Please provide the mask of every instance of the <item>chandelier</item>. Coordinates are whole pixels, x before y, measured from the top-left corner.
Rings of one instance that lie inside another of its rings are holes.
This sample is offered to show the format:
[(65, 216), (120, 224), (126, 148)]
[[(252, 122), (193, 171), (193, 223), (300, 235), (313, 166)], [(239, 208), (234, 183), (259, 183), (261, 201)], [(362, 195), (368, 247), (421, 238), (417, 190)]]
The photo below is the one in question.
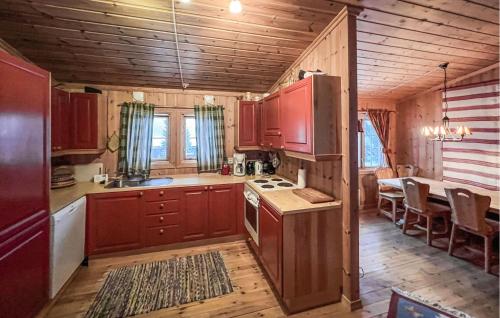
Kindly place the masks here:
[(438, 65), (444, 72), (444, 117), (442, 118), (442, 122), (440, 126), (430, 127), (432, 126), (426, 126), (422, 128), (422, 135), (423, 135), (432, 141), (448, 141), (457, 142), (462, 141), (465, 135), (471, 135), (470, 129), (466, 126), (459, 126), (455, 128), (451, 128), (449, 125), (450, 120), (447, 114), (448, 109), (447, 96), (447, 75), (446, 71), (449, 63), (448, 62)]

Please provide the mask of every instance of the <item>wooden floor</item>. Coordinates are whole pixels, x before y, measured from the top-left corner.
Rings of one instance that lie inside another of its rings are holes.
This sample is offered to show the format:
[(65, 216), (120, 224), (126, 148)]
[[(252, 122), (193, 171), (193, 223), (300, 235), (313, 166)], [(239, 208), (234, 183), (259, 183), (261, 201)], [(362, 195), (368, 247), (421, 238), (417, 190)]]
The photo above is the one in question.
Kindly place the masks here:
[[(366, 317), (385, 316), (388, 307), (391, 287), (396, 286), (402, 289), (413, 291), (431, 301), (437, 301), (446, 306), (455, 307), (477, 317), (498, 317), (499, 303), (498, 276), (484, 273), (480, 267), (455, 257), (450, 257), (442, 250), (426, 246), (422, 239), (402, 235), (400, 231), (386, 219), (372, 214), (363, 214), (361, 218), (360, 259), (364, 274), (361, 283), (363, 309), (353, 313), (347, 313), (340, 304), (331, 305), (300, 314), (292, 317)], [(197, 302), (158, 311), (138, 317), (280, 317), (284, 315), (246, 244), (242, 241), (186, 249), (107, 258), (92, 260), (89, 267), (81, 270), (48, 313), (48, 317), (80, 317), (84, 315), (97, 291), (103, 282), (104, 274), (111, 269), (121, 266), (205, 252), (209, 250), (219, 250), (223, 255), (233, 283), (236, 287), (234, 293), (202, 302)]]

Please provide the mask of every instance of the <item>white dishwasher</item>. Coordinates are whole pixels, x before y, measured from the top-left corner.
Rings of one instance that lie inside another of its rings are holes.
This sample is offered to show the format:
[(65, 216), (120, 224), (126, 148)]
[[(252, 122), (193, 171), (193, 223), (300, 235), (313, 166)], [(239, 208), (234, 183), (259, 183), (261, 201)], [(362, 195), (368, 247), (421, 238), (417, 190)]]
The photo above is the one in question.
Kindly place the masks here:
[(50, 287), (50, 298), (54, 298), (58, 292), (84, 260), (85, 234), (86, 206), (86, 198), (83, 197), (59, 211), (51, 215), (51, 248), (50, 271), (51, 282)]

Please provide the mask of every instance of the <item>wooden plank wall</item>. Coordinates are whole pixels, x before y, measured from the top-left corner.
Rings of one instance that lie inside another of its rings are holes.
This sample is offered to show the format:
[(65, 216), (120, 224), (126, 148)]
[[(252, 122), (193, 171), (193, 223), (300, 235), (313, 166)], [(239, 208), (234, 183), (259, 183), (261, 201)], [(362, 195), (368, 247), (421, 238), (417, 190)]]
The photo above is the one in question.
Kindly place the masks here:
[[(103, 90), (104, 100), (107, 100), (108, 112), (108, 134), (110, 137), (113, 131), (119, 132), (120, 104), (133, 101), (132, 94), (133, 91), (143, 91), (145, 102), (164, 107), (166, 106), (173, 109), (193, 109), (194, 105), (200, 105), (204, 104), (204, 95), (214, 95), (216, 105), (223, 105), (225, 108), (224, 114), (225, 118), (225, 146), (227, 156), (232, 157), (234, 149), (234, 109), (237, 102), (237, 98), (242, 96), (242, 93), (235, 92), (205, 91), (168, 89), (114, 86), (110, 86), (88, 85)], [(118, 156), (118, 151), (113, 153), (108, 150), (103, 154), (92, 162), (102, 162), (112, 175), (116, 172)], [(196, 167), (179, 167), (177, 168), (171, 168), (155, 169), (150, 172), (152, 176), (197, 173)], [(72, 90), (80, 90), (85, 84), (79, 84), (65, 83), (62, 88)]]
[[(429, 141), (421, 135), (421, 129), (423, 125), (428, 125), (435, 126), (440, 124), (442, 118), (441, 105), (442, 99), (440, 90), (434, 90), (415, 96), (411, 98), (398, 101), (397, 106), (397, 134), (398, 142), (396, 146), (396, 162), (413, 164), (419, 167), (419, 176), (440, 180), (442, 179), (443, 172), (442, 159), (441, 143)], [(453, 87), (491, 80), (499, 78), (499, 66), (484, 72), (470, 76), (454, 82), (449, 87)]]
[(359, 11), (350, 7), (345, 7), (338, 15), (280, 78), (271, 90), (276, 90), (289, 85), (298, 80), (298, 73), (300, 69), (309, 70), (321, 69), (331, 75), (341, 77), (342, 92), (341, 103), (342, 158), (328, 162), (307, 162), (301, 163), (299, 159), (285, 158), (283, 164), (277, 172), (296, 181), (297, 171), (301, 164), (305, 165), (307, 172), (307, 184), (343, 200), (343, 213), (342, 217), (343, 227), (343, 300), (351, 309), (358, 308), (361, 304), (359, 297), (359, 230), (358, 195), (357, 137), (357, 114), (356, 25), (356, 17)]

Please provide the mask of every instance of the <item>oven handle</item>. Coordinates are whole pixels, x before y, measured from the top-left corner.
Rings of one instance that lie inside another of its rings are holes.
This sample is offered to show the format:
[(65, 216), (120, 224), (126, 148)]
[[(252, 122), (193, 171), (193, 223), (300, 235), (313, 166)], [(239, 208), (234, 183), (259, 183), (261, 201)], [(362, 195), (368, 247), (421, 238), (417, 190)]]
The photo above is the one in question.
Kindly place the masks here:
[(250, 204), (256, 208), (258, 208), (258, 201), (253, 198), (253, 196), (245, 192), (244, 191), (244, 195), (246, 199)]

